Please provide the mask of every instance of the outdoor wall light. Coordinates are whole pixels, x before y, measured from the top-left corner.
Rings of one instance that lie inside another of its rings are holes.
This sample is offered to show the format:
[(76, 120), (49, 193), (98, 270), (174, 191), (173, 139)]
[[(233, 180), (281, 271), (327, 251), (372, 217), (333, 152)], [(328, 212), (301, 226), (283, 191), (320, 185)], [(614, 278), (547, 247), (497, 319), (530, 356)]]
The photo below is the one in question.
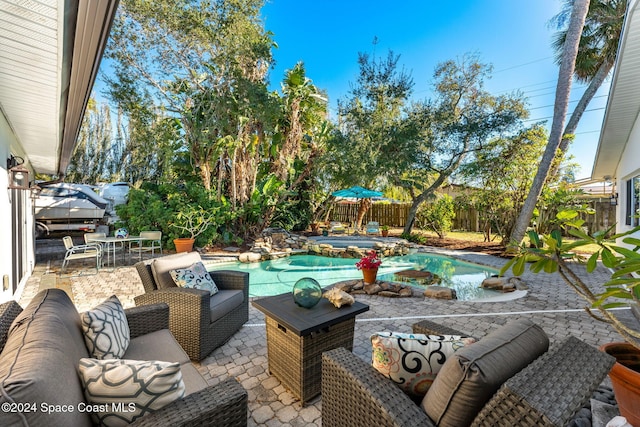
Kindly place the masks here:
[(7, 170), (9, 174), (9, 184), (8, 188), (10, 189), (29, 190), (29, 170), (23, 166), (24, 159), (11, 155), (7, 160)]
[(618, 202), (618, 193), (612, 193), (612, 194), (610, 197), (610, 205), (613, 206), (617, 206)]

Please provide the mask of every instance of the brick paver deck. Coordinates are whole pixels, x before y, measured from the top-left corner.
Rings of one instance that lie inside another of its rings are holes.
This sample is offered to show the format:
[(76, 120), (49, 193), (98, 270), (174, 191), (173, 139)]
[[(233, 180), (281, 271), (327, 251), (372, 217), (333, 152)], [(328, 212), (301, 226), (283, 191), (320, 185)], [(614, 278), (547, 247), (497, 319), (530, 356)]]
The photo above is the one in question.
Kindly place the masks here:
[[(526, 317), (541, 325), (550, 338), (552, 345), (568, 336), (573, 335), (594, 346), (622, 339), (611, 327), (590, 317), (583, 309), (585, 305), (557, 276), (543, 273), (535, 275), (527, 272), (521, 277), (529, 287), (529, 293), (524, 298), (503, 302), (470, 302), (431, 300), (420, 298), (390, 298), (375, 296), (357, 295), (356, 299), (369, 305), (371, 310), (357, 317), (353, 352), (364, 360), (370, 360), (370, 335), (379, 330), (410, 331), (412, 324), (423, 318), (432, 318), (445, 325), (479, 336), (512, 319)], [(267, 356), (264, 315), (250, 305), (249, 320), (227, 343), (214, 351), (199, 364), (199, 370), (211, 385), (234, 376), (249, 392), (249, 425), (284, 426), (321, 426), (321, 396), (313, 400), (304, 407), (267, 371)], [(89, 309), (113, 294), (117, 295), (125, 307), (134, 306), (133, 297), (144, 292), (134, 267), (128, 266), (96, 273), (89, 265), (73, 264), (65, 275), (58, 275), (63, 254), (53, 240), (38, 241), (38, 262), (32, 276), (26, 284), (19, 302), (24, 307), (42, 286), (60, 286), (70, 288), (79, 311)], [(503, 259), (477, 253), (451, 252), (431, 248), (432, 251), (499, 268), (504, 263)], [(582, 275), (595, 289), (607, 279), (608, 273), (602, 266), (589, 276), (583, 270)], [(626, 309), (620, 313), (630, 322), (636, 321)]]

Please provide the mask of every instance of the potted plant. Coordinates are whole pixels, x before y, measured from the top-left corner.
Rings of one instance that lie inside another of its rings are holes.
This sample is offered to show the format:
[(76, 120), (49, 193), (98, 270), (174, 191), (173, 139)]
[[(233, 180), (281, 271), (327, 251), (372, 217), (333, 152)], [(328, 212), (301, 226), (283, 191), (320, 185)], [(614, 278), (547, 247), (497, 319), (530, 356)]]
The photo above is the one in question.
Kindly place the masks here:
[(192, 251), (195, 240), (198, 236), (207, 230), (210, 225), (215, 221), (215, 213), (209, 212), (199, 205), (189, 205), (177, 213), (174, 220), (170, 226), (190, 236), (188, 237), (173, 239), (177, 252), (188, 252)]
[(377, 273), (378, 269), (382, 262), (375, 250), (371, 250), (363, 257), (356, 263), (356, 267), (363, 272), (364, 283), (372, 284), (376, 282)]
[[(640, 382), (640, 332), (624, 323), (611, 308), (628, 307), (640, 314), (640, 253), (629, 248), (640, 248), (640, 239), (631, 236), (640, 231), (640, 227), (608, 237), (614, 229), (615, 225), (606, 230), (588, 234), (582, 228), (584, 221), (578, 218), (578, 213), (574, 210), (560, 211), (556, 216), (559, 228), (548, 233), (540, 235), (534, 231), (529, 232), (530, 248), (523, 243), (519, 248), (518, 254), (503, 267), (501, 274), (511, 268), (515, 275), (522, 274), (528, 262), (532, 272), (559, 273), (565, 283), (590, 305), (584, 308), (592, 317), (610, 324), (627, 342), (601, 345), (601, 350), (615, 357), (617, 361), (611, 371), (610, 376), (621, 413), (631, 424), (640, 426)], [(585, 264), (588, 274), (596, 269), (599, 261), (612, 271), (610, 279), (604, 284), (605, 290), (598, 293), (592, 291), (574, 271), (576, 264), (570, 260)], [(599, 249), (589, 256), (579, 254), (574, 250), (587, 245), (597, 245)], [(562, 238), (561, 229), (578, 239), (570, 241)], [(626, 246), (615, 244), (621, 240)]]
[(380, 227), (381, 231), (383, 237), (388, 237), (389, 233), (389, 226), (385, 225), (383, 225)]

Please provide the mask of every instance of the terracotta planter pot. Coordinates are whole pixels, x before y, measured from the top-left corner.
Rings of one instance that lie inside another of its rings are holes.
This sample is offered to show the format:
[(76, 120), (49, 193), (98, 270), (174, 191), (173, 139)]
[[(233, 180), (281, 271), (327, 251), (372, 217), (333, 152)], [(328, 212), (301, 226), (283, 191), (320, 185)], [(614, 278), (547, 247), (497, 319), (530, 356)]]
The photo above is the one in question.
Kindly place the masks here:
[(617, 362), (614, 365), (609, 374), (621, 415), (625, 417), (630, 424), (636, 427), (640, 427), (640, 392), (640, 351), (630, 344), (622, 342), (610, 343), (601, 346), (599, 349), (616, 358)]
[(389, 233), (389, 231), (387, 230), (381, 230), (382, 236), (383, 237), (388, 237)]
[(363, 268), (362, 271), (365, 283), (369, 283), (371, 284), (375, 283), (377, 275), (378, 268), (369, 269)]
[(174, 239), (174, 244), (176, 248), (176, 252), (180, 253), (181, 252), (191, 252), (193, 249), (193, 247), (195, 240), (190, 238), (177, 238), (179, 239)]

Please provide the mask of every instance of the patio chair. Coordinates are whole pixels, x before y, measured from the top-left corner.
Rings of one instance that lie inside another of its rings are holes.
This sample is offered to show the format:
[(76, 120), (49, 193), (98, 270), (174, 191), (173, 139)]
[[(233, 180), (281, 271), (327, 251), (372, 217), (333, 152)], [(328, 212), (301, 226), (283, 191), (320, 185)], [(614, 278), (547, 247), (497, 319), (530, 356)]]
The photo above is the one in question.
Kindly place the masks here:
[[(524, 318), (498, 328), (476, 343), (460, 349), (447, 359), (421, 403), (417, 404), (393, 382), (360, 358), (344, 348), (338, 348), (322, 354), (322, 423), (324, 427), (341, 426), (457, 426), (566, 426), (590, 399), (593, 393), (606, 377), (615, 360), (608, 355), (574, 337), (570, 337), (547, 351), (540, 347), (540, 339), (546, 337), (540, 328)], [(431, 322), (420, 322), (419, 331), (437, 335), (467, 335)], [(524, 329), (514, 328), (514, 324), (520, 323), (527, 327), (527, 322), (539, 331), (530, 334)], [(528, 355), (532, 347), (538, 347), (533, 355)]]
[(65, 269), (69, 261), (79, 259), (96, 258), (96, 269), (99, 270), (102, 256), (102, 250), (100, 246), (94, 244), (74, 245), (72, 238), (69, 236), (64, 236), (63, 241), (66, 251), (61, 270), (62, 273)]
[(138, 262), (135, 266), (146, 292), (134, 298), (136, 306), (152, 304), (163, 302), (170, 306), (169, 328), (190, 359), (200, 361), (215, 349), (223, 344), (248, 321), (249, 285), (249, 273), (224, 270), (209, 272), (219, 291), (212, 296), (208, 290), (178, 287), (172, 279), (169, 271), (190, 266), (201, 259), (197, 252), (175, 254)]
[(333, 234), (345, 234), (347, 230), (346, 229), (342, 223), (337, 221), (331, 221), (329, 225), (329, 232)]
[(379, 235), (380, 233), (380, 229), (379, 222), (375, 221), (371, 221), (366, 224), (365, 230), (366, 228), (366, 235)]
[(151, 256), (155, 258), (155, 250), (159, 250), (161, 256), (163, 254), (162, 249), (162, 231), (143, 231), (139, 233), (142, 240), (138, 241), (134, 241), (129, 243), (129, 252), (137, 251), (141, 254), (143, 252), (151, 252)]

